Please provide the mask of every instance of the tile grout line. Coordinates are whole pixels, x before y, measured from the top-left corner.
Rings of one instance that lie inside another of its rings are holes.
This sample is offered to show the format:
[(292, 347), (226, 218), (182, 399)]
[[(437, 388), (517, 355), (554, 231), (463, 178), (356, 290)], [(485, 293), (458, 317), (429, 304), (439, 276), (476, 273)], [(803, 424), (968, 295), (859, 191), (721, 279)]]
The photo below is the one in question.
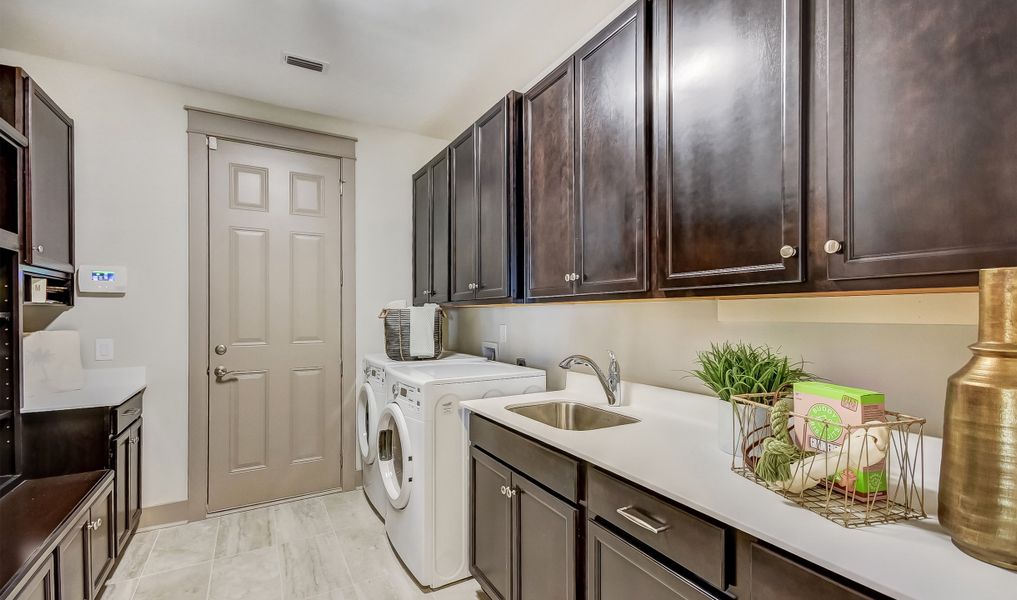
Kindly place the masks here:
[[(149, 549), (141, 566), (137, 580), (137, 584), (132, 592), (129, 600), (134, 600), (135, 597), (140, 586), (141, 579), (144, 575), (144, 571), (147, 566), (148, 562), (161, 534), (161, 530), (157, 529), (155, 532), (155, 538), (152, 543), (152, 545)], [(132, 537), (131, 542), (135, 539)]]
[(325, 511), (325, 515), (330, 529), (334, 538), (345, 568), (349, 577), (350, 585), (353, 591), (355, 598), (360, 596), (356, 584), (352, 571), (349, 566), (346, 554), (339, 542), (338, 534), (327, 507), (322, 500), (321, 501), (322, 506)]
[(210, 598), (212, 574), (214, 565), (214, 558), (219, 535), (221, 528), (221, 519), (217, 517), (216, 520), (216, 533), (215, 540), (212, 547), (212, 556), (209, 562), (209, 574), (206, 589), (206, 600)]

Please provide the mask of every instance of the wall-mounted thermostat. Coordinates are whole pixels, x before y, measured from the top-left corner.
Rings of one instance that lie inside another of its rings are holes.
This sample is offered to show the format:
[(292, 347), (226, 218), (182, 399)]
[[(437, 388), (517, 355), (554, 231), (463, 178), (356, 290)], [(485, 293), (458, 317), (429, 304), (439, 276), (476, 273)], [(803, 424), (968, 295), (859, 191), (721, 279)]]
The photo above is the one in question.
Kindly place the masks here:
[(111, 294), (124, 295), (127, 290), (127, 269), (123, 266), (102, 266), (80, 265), (77, 270), (78, 289), (81, 293)]

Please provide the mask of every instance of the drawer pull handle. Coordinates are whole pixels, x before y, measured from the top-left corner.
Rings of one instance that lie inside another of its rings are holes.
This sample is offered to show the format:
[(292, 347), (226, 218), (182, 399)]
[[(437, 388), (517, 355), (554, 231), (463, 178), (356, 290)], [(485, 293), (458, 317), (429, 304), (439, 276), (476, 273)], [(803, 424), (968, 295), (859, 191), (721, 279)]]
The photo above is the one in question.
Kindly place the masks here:
[(634, 524), (655, 534), (658, 534), (670, 528), (670, 524), (660, 523), (634, 510), (632, 505), (616, 509), (617, 513)]
[(133, 416), (139, 414), (142, 410), (138, 408), (132, 408), (124, 411), (123, 415), (126, 416)]

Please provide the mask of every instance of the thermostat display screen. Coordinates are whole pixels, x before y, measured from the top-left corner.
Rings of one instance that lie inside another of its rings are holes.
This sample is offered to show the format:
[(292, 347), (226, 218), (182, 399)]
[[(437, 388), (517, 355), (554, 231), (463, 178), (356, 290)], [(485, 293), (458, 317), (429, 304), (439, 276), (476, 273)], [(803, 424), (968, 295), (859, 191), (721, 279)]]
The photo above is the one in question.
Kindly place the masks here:
[(119, 265), (80, 265), (77, 271), (77, 282), (79, 291), (89, 294), (117, 295), (121, 296), (127, 293), (128, 273), (126, 267)]
[(116, 273), (113, 271), (91, 271), (91, 280), (98, 282), (115, 282), (117, 278), (116, 277)]

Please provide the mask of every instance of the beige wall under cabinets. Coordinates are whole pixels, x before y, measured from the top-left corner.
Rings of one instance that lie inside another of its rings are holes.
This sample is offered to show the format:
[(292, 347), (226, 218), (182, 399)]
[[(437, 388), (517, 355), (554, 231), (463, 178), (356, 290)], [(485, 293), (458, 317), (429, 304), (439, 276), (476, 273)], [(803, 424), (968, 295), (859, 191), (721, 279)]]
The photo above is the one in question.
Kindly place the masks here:
[(884, 391), (890, 409), (928, 418), (928, 433), (941, 436), (946, 380), (971, 357), (966, 346), (976, 340), (977, 306), (975, 293), (821, 298), (771, 298), (760, 304), (753, 300), (688, 300), (542, 304), (452, 309), (450, 331), (452, 346), (458, 351), (479, 353), (482, 341), (499, 342), (500, 326), (507, 325), (507, 342), (499, 344), (499, 359), (507, 363), (524, 356), (530, 366), (548, 370), (548, 389), (561, 389), (565, 380), (557, 362), (571, 353), (586, 353), (603, 366), (607, 363), (606, 349), (616, 351), (624, 380), (684, 390), (707, 392), (696, 379), (688, 377), (697, 352), (713, 341), (742, 341), (779, 347), (792, 358), (805, 358), (812, 372), (835, 383)]
[[(93, 67), (0, 49), (0, 63), (23, 66), (75, 121), (76, 215), (76, 253), (79, 264), (123, 264), (129, 269), (130, 287), (124, 298), (78, 298), (76, 307), (59, 317), (49, 328), (80, 330), (84, 367), (146, 366), (149, 386), (145, 399), (144, 504), (149, 507), (187, 499), (187, 145), (185, 104), (302, 127), (357, 137), (356, 288), (358, 354), (381, 351), (382, 337), (376, 316), (379, 308), (393, 298), (409, 299), (411, 290), (411, 201), (410, 174), (442, 148), (448, 141), (278, 107)], [(94, 338), (114, 338), (116, 361), (94, 363)], [(356, 375), (360, 357), (347, 373)]]

